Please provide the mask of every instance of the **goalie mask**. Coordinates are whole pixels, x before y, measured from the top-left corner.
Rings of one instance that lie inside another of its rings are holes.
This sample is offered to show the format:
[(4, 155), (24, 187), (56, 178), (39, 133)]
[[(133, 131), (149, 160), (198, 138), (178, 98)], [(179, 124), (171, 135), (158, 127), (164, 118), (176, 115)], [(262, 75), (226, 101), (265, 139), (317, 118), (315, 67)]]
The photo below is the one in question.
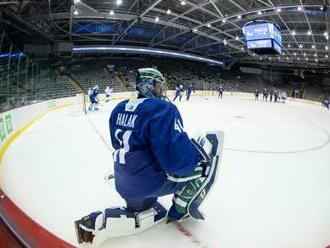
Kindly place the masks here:
[(147, 98), (163, 98), (166, 90), (167, 89), (165, 77), (156, 69), (152, 68), (140, 68), (142, 69), (138, 69), (136, 81), (136, 88), (140, 95)]

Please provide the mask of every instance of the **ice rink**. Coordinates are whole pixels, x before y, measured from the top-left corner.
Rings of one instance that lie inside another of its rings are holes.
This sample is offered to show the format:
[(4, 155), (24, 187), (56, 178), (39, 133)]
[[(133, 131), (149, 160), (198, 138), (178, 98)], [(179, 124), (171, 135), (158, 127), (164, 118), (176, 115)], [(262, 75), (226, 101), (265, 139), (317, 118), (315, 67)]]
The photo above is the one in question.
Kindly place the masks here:
[[(235, 97), (224, 98), (192, 96), (191, 102), (175, 102), (183, 117), (185, 129), (191, 137), (202, 131), (219, 129), (225, 132), (225, 147), (217, 183), (202, 208), (206, 216), (206, 221), (185, 220), (178, 225), (172, 224), (160, 224), (151, 230), (132, 236), (108, 240), (102, 247), (175, 247), (258, 248), (270, 247), (279, 248), (295, 247), (323, 248), (330, 244), (330, 111), (318, 106), (290, 101), (285, 104), (280, 103), (256, 102), (251, 98), (240, 99)], [(112, 166), (112, 149), (109, 136), (108, 121), (111, 110), (118, 101), (112, 101), (97, 112), (86, 115), (77, 113), (71, 108), (52, 111), (21, 135), (9, 148), (4, 158), (0, 173), (1, 188), (26, 214), (51, 232), (73, 245), (77, 245), (73, 222), (90, 212), (124, 204), (114, 187), (114, 181), (107, 181), (103, 179)], [(169, 208), (171, 197), (160, 198), (160, 202)]]

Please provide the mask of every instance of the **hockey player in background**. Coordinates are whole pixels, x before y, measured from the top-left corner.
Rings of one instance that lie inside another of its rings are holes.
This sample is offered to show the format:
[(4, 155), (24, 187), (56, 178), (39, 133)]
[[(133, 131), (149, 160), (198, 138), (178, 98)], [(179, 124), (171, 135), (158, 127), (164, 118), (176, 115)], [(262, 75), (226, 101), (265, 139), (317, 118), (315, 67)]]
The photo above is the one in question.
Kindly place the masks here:
[(267, 89), (265, 88), (264, 87), (263, 94), (263, 101), (267, 101), (268, 95)]
[(258, 101), (259, 93), (258, 89), (256, 89), (255, 92), (255, 100)]
[(222, 98), (223, 96), (223, 88), (220, 84), (220, 86), (218, 90), (218, 98)]
[(92, 90), (92, 91), (89, 96), (90, 103), (89, 110), (89, 111), (98, 110), (99, 110), (98, 105), (99, 101), (98, 96), (99, 94), (98, 89), (99, 89), (98, 85), (95, 85)]
[(193, 90), (193, 88), (192, 84), (190, 84), (186, 86), (186, 100), (189, 101), (190, 99), (191, 94)]
[(108, 85), (105, 89), (105, 101), (108, 102), (110, 101), (111, 94), (113, 90), (113, 88), (110, 88)]
[(182, 97), (182, 91), (183, 87), (181, 84), (179, 87), (178, 85), (175, 89), (175, 96), (173, 100), (174, 102), (179, 96), (179, 101), (181, 101)]
[[(78, 243), (89, 242), (102, 242), (105, 238), (134, 234), (147, 229), (165, 219), (169, 222), (174, 221), (180, 221), (188, 217), (203, 219), (203, 215), (199, 210), (199, 206), (213, 185), (218, 168), (219, 157), (223, 144), (223, 132), (211, 132), (195, 140), (189, 138), (183, 127), (183, 122), (180, 114), (175, 105), (163, 99), (166, 87), (165, 79), (159, 71), (153, 68), (144, 68), (137, 71), (136, 86), (139, 98), (120, 102), (112, 112), (109, 120), (110, 134), (112, 145), (115, 151), (113, 154), (116, 190), (126, 202), (126, 208), (108, 208), (104, 212), (98, 211), (90, 214), (75, 222)], [(168, 211), (157, 201), (157, 197), (173, 194), (172, 205)]]

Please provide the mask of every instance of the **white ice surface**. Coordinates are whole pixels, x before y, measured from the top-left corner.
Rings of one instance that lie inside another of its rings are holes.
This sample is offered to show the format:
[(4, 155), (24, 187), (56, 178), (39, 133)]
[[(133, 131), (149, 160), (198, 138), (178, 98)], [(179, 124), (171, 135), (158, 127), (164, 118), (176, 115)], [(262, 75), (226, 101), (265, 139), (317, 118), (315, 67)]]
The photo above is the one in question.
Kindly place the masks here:
[[(197, 96), (190, 102), (176, 103), (183, 117), (186, 131), (192, 136), (201, 131), (220, 129), (225, 132), (225, 148), (218, 181), (202, 209), (206, 216), (206, 221), (196, 221), (188, 220), (181, 223), (186, 232), (186, 235), (173, 224), (161, 224), (149, 231), (133, 236), (109, 240), (103, 247), (222, 247), (227, 248), (296, 247), (321, 248), (330, 244), (330, 112), (321, 107), (293, 102), (281, 104), (258, 102), (246, 99), (226, 98), (221, 100), (211, 97), (207, 100)], [(112, 160), (108, 127), (108, 120), (110, 113), (116, 102), (112, 102), (99, 112), (86, 116), (73, 114), (71, 108), (51, 112), (33, 126), (12, 144), (5, 156), (0, 176), (1, 187), (24, 212), (47, 229), (73, 245), (77, 245), (73, 224), (75, 220), (93, 211), (125, 204), (115, 191), (113, 180), (107, 182), (103, 179), (107, 172), (112, 169)], [(170, 196), (159, 200), (168, 207), (170, 203)]]

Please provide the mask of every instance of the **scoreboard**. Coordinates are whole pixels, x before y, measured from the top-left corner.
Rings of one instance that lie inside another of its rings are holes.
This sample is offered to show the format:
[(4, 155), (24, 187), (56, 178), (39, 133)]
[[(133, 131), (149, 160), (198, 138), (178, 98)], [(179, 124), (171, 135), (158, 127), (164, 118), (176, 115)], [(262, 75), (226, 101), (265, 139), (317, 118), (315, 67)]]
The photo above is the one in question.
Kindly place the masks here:
[(274, 24), (267, 21), (254, 21), (246, 24), (243, 28), (243, 33), (245, 37), (247, 49), (252, 50), (258, 54), (280, 54), (282, 49), (282, 37), (278, 26)]

